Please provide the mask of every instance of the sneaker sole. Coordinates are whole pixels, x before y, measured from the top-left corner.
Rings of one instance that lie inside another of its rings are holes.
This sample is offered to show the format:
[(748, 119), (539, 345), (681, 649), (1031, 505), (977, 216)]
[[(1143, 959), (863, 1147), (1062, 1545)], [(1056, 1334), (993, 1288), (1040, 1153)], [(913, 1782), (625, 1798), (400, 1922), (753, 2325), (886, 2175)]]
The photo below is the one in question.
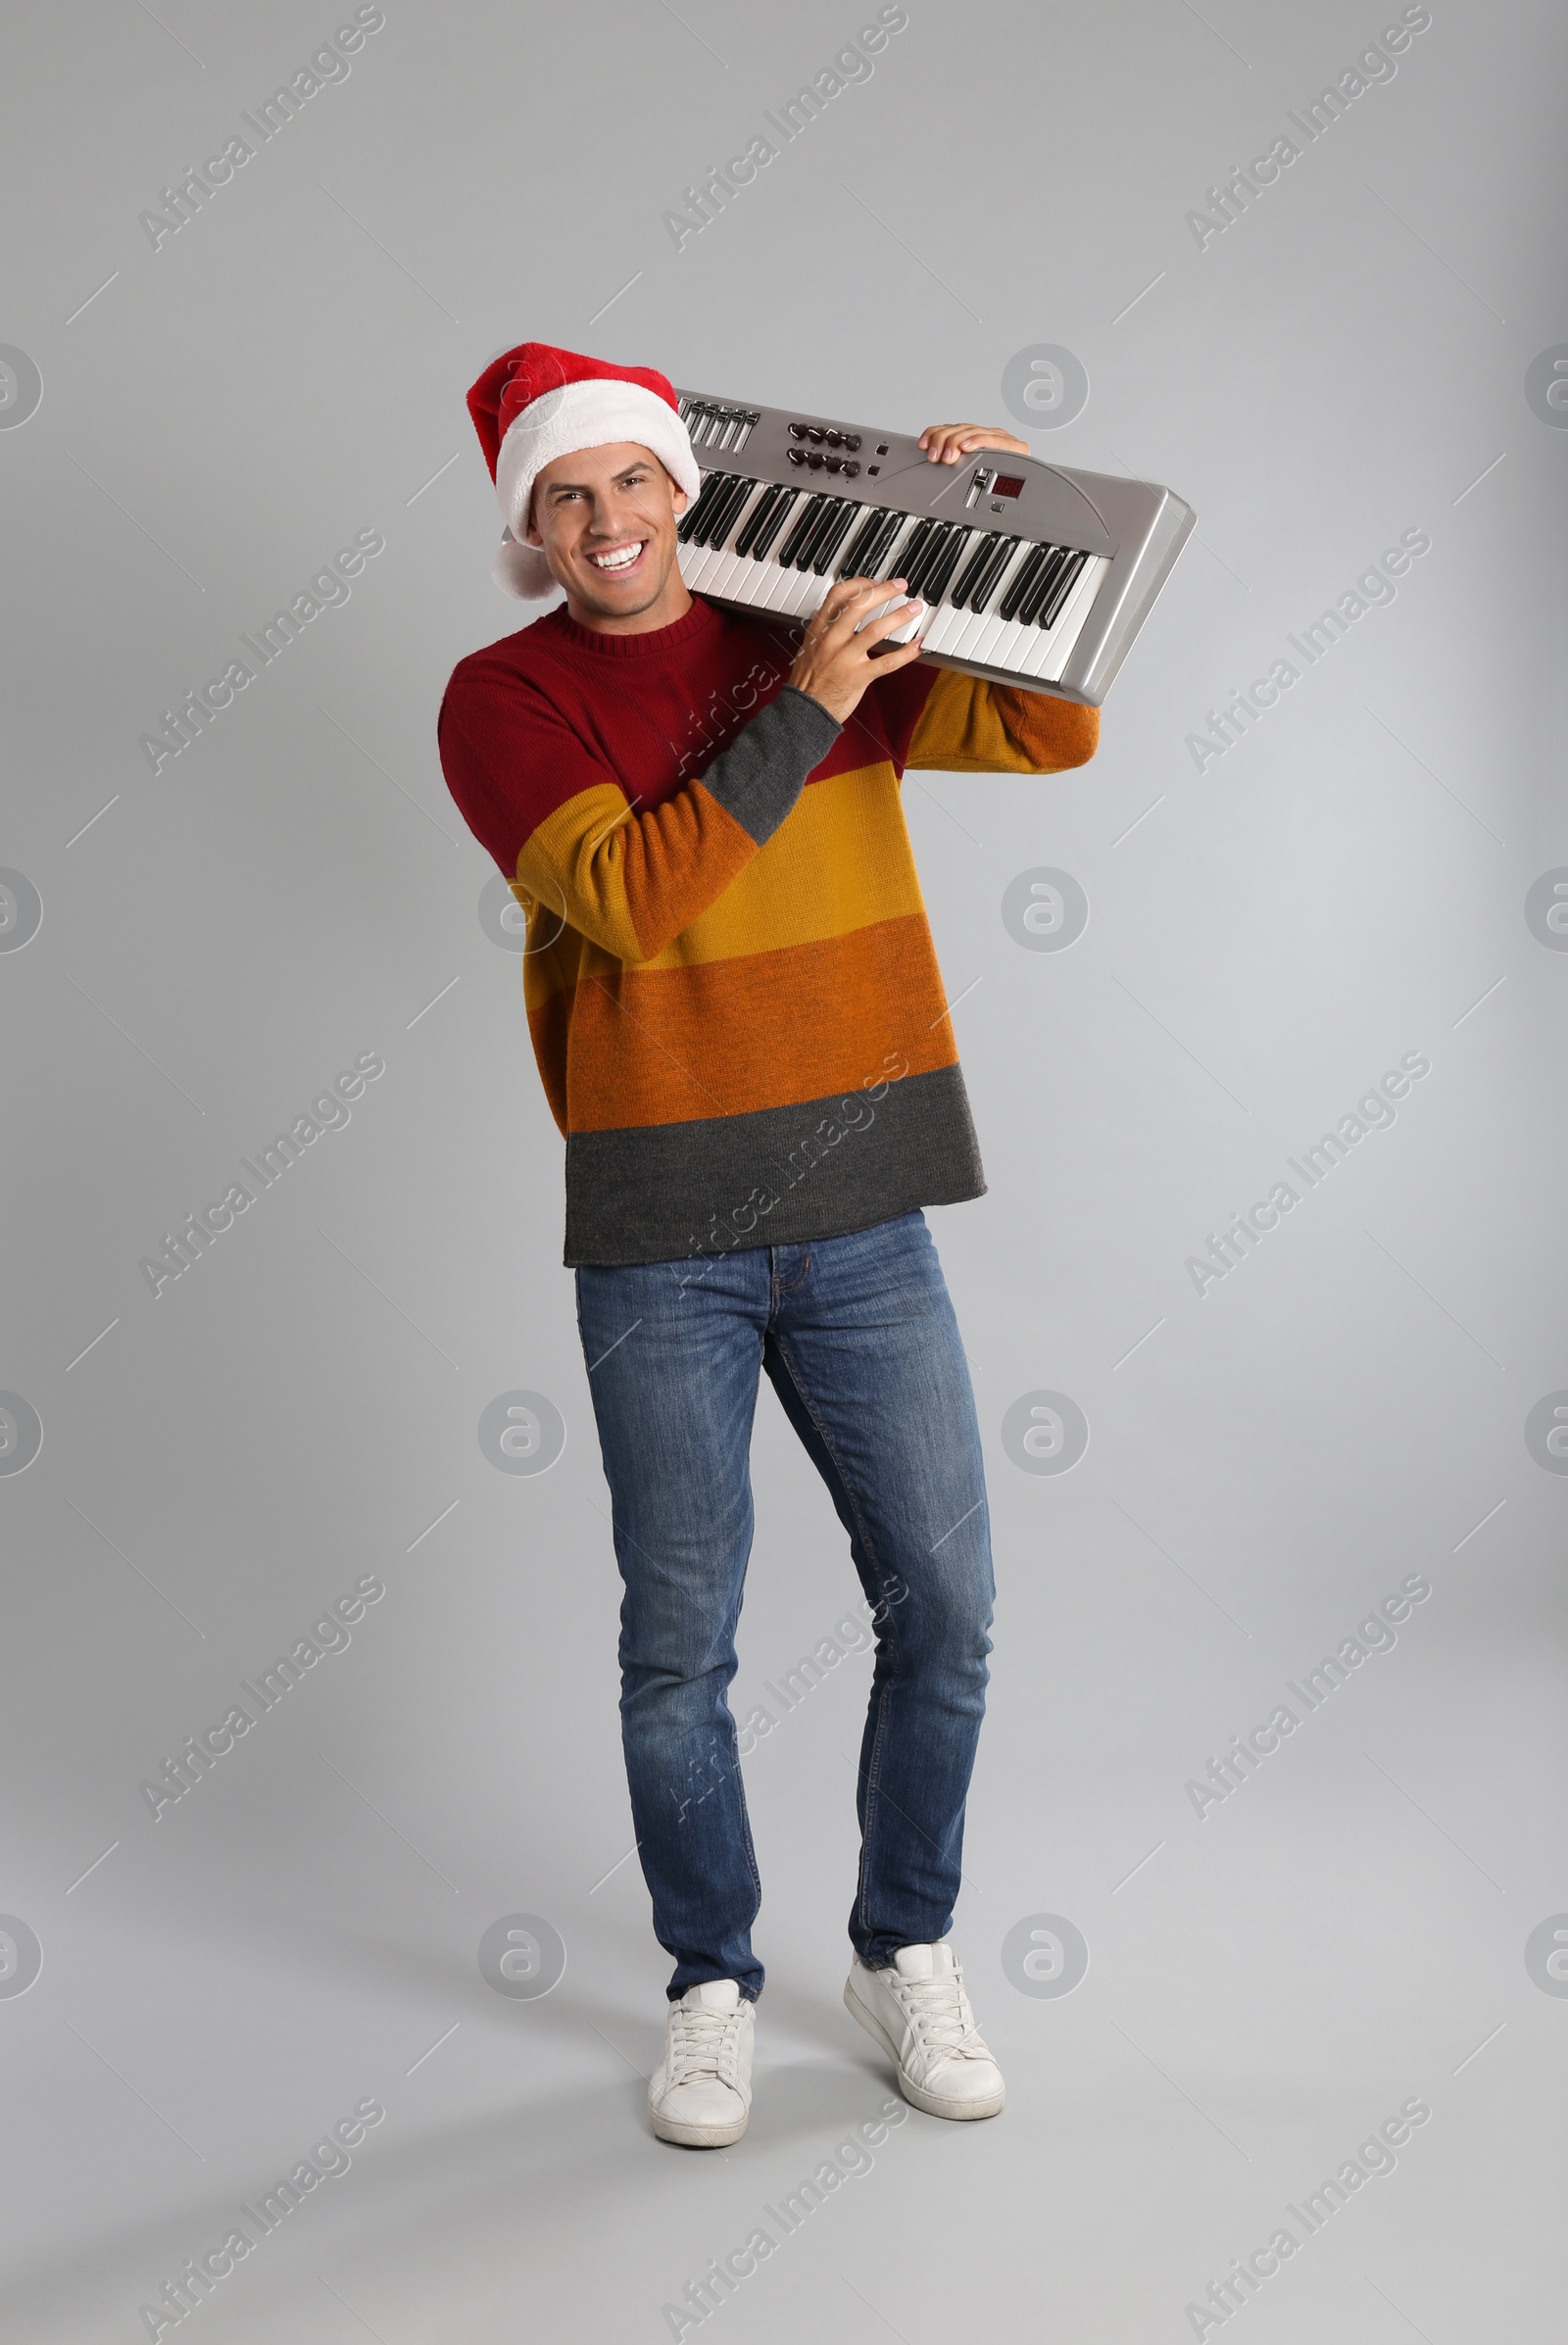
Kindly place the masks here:
[(702, 2125), (663, 2118), (650, 2107), (650, 2120), (654, 2133), (659, 2139), (679, 2145), (703, 2148), (721, 2148), (731, 2145), (744, 2135), (749, 2122), (749, 2109), (738, 2122)]
[(916, 2109), (939, 2118), (959, 2121), (978, 2120), (993, 2117), (1004, 2109), (1005, 2097), (1004, 2088), (983, 2099), (956, 2100), (933, 2093), (913, 2082), (904, 2071), (897, 2050), (877, 2017), (854, 1994), (853, 1979), (846, 1983), (843, 2000), (848, 2011), (886, 2053), (896, 2071), (901, 2094)]

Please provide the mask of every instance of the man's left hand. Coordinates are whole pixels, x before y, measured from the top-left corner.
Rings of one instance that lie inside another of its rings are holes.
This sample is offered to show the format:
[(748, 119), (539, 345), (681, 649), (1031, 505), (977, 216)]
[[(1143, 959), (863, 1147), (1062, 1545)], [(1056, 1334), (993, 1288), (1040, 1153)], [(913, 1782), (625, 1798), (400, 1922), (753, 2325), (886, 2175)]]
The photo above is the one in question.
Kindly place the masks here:
[(919, 436), (919, 445), (926, 453), (929, 461), (955, 464), (968, 455), (981, 450), (998, 450), (1027, 457), (1031, 454), (1028, 444), (1004, 428), (969, 423), (927, 426)]

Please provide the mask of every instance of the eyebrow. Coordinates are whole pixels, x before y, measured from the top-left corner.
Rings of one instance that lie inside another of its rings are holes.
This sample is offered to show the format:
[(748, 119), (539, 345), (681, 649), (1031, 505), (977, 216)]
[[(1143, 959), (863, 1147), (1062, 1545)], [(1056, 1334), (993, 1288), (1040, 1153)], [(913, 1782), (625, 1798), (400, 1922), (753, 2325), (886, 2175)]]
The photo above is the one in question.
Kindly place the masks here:
[[(562, 492), (586, 490), (591, 484), (580, 482), (558, 481), (549, 485), (547, 495), (551, 497)], [(650, 469), (649, 460), (639, 460), (612, 476), (612, 486), (625, 479), (632, 473)]]

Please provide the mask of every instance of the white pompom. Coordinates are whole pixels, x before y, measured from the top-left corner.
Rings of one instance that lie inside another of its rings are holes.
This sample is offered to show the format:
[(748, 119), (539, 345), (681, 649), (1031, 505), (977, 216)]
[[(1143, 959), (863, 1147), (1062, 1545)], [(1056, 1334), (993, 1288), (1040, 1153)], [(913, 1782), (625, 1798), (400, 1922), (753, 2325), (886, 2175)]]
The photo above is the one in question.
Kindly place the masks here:
[(550, 573), (543, 552), (514, 538), (508, 531), (492, 558), (492, 575), (503, 592), (515, 599), (540, 600), (555, 592), (556, 582)]

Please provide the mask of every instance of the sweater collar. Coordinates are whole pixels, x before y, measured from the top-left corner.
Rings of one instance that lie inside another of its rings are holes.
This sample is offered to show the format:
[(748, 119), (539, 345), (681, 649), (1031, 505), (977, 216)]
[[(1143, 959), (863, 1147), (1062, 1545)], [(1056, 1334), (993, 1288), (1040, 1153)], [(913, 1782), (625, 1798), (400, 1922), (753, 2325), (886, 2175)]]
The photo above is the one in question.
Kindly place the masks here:
[(663, 628), (631, 634), (606, 632), (584, 626), (570, 618), (564, 603), (540, 622), (563, 644), (596, 657), (617, 660), (660, 658), (683, 648), (720, 623), (716, 611), (701, 599), (694, 596), (690, 610), (680, 618)]

